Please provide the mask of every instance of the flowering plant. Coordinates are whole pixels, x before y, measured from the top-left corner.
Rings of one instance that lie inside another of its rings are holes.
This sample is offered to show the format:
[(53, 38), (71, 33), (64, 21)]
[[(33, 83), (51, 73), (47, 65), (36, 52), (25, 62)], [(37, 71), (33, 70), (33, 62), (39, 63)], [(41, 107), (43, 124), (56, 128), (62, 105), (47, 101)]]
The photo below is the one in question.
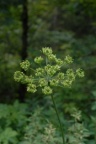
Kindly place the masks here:
[[(30, 75), (28, 76), (24, 74), (24, 73), (20, 71), (16, 71), (14, 75), (14, 79), (18, 82), (25, 83), (27, 84), (27, 91), (30, 92), (34, 93), (36, 92), (38, 87), (41, 87), (42, 91), (45, 95), (49, 95), (53, 93), (52, 87), (55, 86), (70, 87), (74, 81), (76, 77), (76, 76), (83, 77), (84, 75), (84, 73), (80, 68), (75, 71), (72, 69), (67, 69), (65, 73), (61, 72), (60, 72), (62, 67), (65, 65), (72, 63), (73, 63), (73, 61), (72, 57), (68, 56), (66, 56), (64, 60), (60, 60), (62, 59), (56, 57), (56, 55), (54, 55), (51, 48), (42, 48), (42, 52), (44, 56), (41, 57), (41, 56), (35, 58), (34, 61), (35, 63), (40, 65), (41, 64), (44, 62), (44, 57), (45, 59), (45, 66), (43, 68), (41, 67), (36, 68), (34, 71), (34, 75)], [(24, 61), (20, 63), (21, 68), (25, 71), (29, 71), (27, 70), (31, 69), (31, 65), (29, 61), (27, 60)]]
[[(41, 49), (42, 56), (36, 57), (34, 60), (34, 61), (39, 67), (35, 69), (35, 70), (31, 68), (31, 63), (27, 60), (24, 61), (20, 63), (21, 68), (25, 71), (28, 71), (29, 69), (33, 70), (33, 73), (28, 76), (24, 73), (20, 71), (16, 71), (14, 75), (14, 79), (18, 82), (20, 82), (26, 84), (27, 84), (27, 91), (33, 93), (35, 93), (36, 92), (38, 87), (40, 87), (42, 89), (42, 93), (46, 95), (51, 95), (51, 96), (58, 119), (60, 124), (62, 135), (63, 140), (63, 144), (64, 144), (64, 136), (62, 127), (58, 112), (56, 107), (53, 95), (53, 87), (58, 87), (56, 86), (65, 87), (71, 87), (72, 84), (75, 80), (77, 76), (80, 77), (84, 77), (84, 72), (80, 68), (76, 70), (71, 69), (67, 69), (65, 73), (64, 73), (61, 71), (63, 66), (69, 64), (73, 63), (73, 59), (69, 55), (67, 56), (62, 60), (61, 59), (56, 57), (56, 55), (54, 55), (52, 49), (47, 47), (43, 48)], [(42, 68), (41, 64), (45, 65)]]

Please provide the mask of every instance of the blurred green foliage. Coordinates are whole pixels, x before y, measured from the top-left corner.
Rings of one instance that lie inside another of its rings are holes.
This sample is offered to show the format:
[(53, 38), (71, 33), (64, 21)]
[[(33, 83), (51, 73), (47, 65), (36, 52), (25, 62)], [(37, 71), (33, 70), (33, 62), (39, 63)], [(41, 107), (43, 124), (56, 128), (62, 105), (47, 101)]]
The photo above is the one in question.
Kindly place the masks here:
[[(96, 52), (96, 4), (95, 0), (47, 0), (28, 0), (28, 46), (27, 51), (28, 55), (27, 59), (33, 62), (34, 57), (39, 55), (39, 50), (43, 47), (52, 47), (55, 52), (57, 56), (62, 58), (70, 54), (73, 58), (75, 63), (71, 67), (75, 69), (81, 67), (85, 72), (85, 78), (74, 83), (71, 89), (64, 89), (62, 90), (56, 89), (56, 94), (55, 94), (57, 106), (60, 111), (62, 115), (69, 119), (69, 112), (71, 108), (78, 107), (82, 112), (82, 116), (86, 123), (86, 127), (91, 131), (91, 135), (88, 139), (96, 139), (96, 113)], [(18, 143), (18, 139), (20, 140), (24, 132), (23, 129), (25, 125), (26, 114), (23, 115), (22, 109), (26, 109), (21, 106), (17, 106), (19, 110), (16, 110), (14, 104), (11, 106), (7, 106), (7, 103), (13, 103), (17, 99), (19, 99), (19, 86), (13, 79), (13, 75), (16, 70), (20, 68), (19, 64), (21, 60), (22, 40), (22, 9), (23, 1), (7, 0), (1, 0), (0, 3), (0, 101), (6, 104), (0, 104), (0, 124), (1, 126), (0, 131), (3, 135), (0, 134), (0, 142), (6, 144), (10, 141), (12, 143)], [(25, 102), (27, 100), (34, 109), (36, 105), (44, 106), (47, 111), (50, 106), (50, 99), (43, 97), (40, 91), (35, 94), (26, 94)], [(50, 117), (51, 121), (53, 113), (51, 108), (51, 112), (49, 111), (45, 112), (47, 117)], [(7, 139), (4, 138), (7, 136), (1, 136), (4, 135), (8, 135)], [(52, 122), (57, 126), (58, 127), (56, 122)], [(34, 63), (32, 67), (36, 67)], [(21, 110), (20, 114), (17, 113)], [(65, 122), (62, 120), (63, 124)], [(24, 118), (21, 117), (24, 116)]]
[(26, 125), (27, 121), (27, 104), (19, 104), (18, 100), (17, 102), (16, 100), (13, 105), (1, 104), (0, 105), (0, 143), (8, 144), (10, 143), (15, 144), (19, 142), (22, 137), (22, 136), (24, 132), (24, 126)]

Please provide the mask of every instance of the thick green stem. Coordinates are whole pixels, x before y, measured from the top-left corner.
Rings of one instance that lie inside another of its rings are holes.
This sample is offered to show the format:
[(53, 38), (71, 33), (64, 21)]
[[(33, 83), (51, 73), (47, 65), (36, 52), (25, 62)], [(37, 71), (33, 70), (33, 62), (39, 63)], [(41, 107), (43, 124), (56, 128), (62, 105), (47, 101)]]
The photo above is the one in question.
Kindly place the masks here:
[(56, 105), (54, 99), (53, 95), (51, 95), (52, 100), (54, 107), (54, 108), (56, 112), (57, 117), (59, 122), (61, 131), (63, 142), (63, 144), (65, 144), (64, 137), (64, 133), (62, 125), (60, 119)]

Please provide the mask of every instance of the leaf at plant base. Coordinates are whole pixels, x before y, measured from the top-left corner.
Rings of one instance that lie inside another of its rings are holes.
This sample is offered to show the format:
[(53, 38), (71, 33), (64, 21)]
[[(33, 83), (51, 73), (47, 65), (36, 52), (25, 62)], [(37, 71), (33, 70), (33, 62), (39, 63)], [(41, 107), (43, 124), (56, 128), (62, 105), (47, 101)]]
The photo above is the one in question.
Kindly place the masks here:
[[(7, 127), (0, 135), (0, 142), (5, 144), (9, 144), (9, 142), (13, 141), (15, 138), (16, 140), (17, 132), (13, 130), (9, 127)], [(13, 140), (12, 141), (12, 139), (13, 139)]]

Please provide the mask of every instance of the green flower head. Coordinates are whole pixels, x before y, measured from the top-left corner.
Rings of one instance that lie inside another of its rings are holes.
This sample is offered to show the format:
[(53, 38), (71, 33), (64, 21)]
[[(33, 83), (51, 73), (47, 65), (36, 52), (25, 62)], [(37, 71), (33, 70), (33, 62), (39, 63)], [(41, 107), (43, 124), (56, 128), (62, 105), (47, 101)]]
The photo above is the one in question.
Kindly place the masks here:
[(39, 81), (39, 86), (42, 87), (48, 85), (48, 81), (46, 79), (42, 78), (40, 78)]
[(37, 57), (34, 59), (35, 63), (36, 63), (40, 64), (43, 60), (44, 59), (40, 56), (41, 57)]
[(34, 93), (38, 90), (36, 90), (36, 85), (34, 84), (29, 83), (27, 87), (27, 91), (33, 93)]
[(52, 94), (52, 90), (49, 86), (45, 86), (42, 90), (42, 91), (45, 95), (49, 95)]
[(70, 87), (72, 85), (72, 81), (67, 79), (61, 82), (64, 87)]
[(28, 76), (25, 75), (25, 83), (29, 83), (27, 84), (32, 83), (34, 82), (34, 77), (32, 75)]
[(36, 71), (35, 75), (37, 76), (41, 76), (44, 75), (44, 69), (42, 68), (37, 68)]
[(50, 85), (53, 86), (57, 86), (59, 83), (60, 82), (56, 79), (52, 79), (51, 81), (50, 79)]
[(71, 58), (68, 54), (68, 56), (66, 56), (64, 61), (69, 64), (72, 63), (73, 63), (73, 61), (72, 56)]
[(43, 54), (48, 55), (52, 54), (52, 49), (48, 47), (44, 47), (46, 48), (42, 48), (42, 50)]
[(57, 60), (56, 55), (50, 54), (49, 53), (48, 58), (50, 61), (56, 61)]
[(28, 70), (30, 66), (30, 62), (27, 60), (24, 61), (20, 63), (21, 68), (25, 70), (26, 72)]
[(74, 81), (75, 79), (75, 75), (73, 70), (71, 69), (69, 69), (66, 71), (66, 75), (69, 80)]
[(81, 78), (84, 77), (84, 71), (83, 70), (79, 68), (79, 69), (76, 70), (76, 72), (77, 76)]
[(57, 79), (62, 80), (64, 79), (64, 73), (60, 72), (57, 74)]
[(60, 59), (56, 59), (57, 66), (58, 65), (63, 65), (63, 61)]
[(15, 81), (20, 82), (24, 79), (24, 73), (20, 71), (16, 71), (14, 74), (14, 77)]
[(48, 64), (49, 65), (46, 65), (44, 69), (45, 69), (46, 73), (50, 76), (52, 76), (56, 73), (56, 69), (55, 66), (52, 66)]

